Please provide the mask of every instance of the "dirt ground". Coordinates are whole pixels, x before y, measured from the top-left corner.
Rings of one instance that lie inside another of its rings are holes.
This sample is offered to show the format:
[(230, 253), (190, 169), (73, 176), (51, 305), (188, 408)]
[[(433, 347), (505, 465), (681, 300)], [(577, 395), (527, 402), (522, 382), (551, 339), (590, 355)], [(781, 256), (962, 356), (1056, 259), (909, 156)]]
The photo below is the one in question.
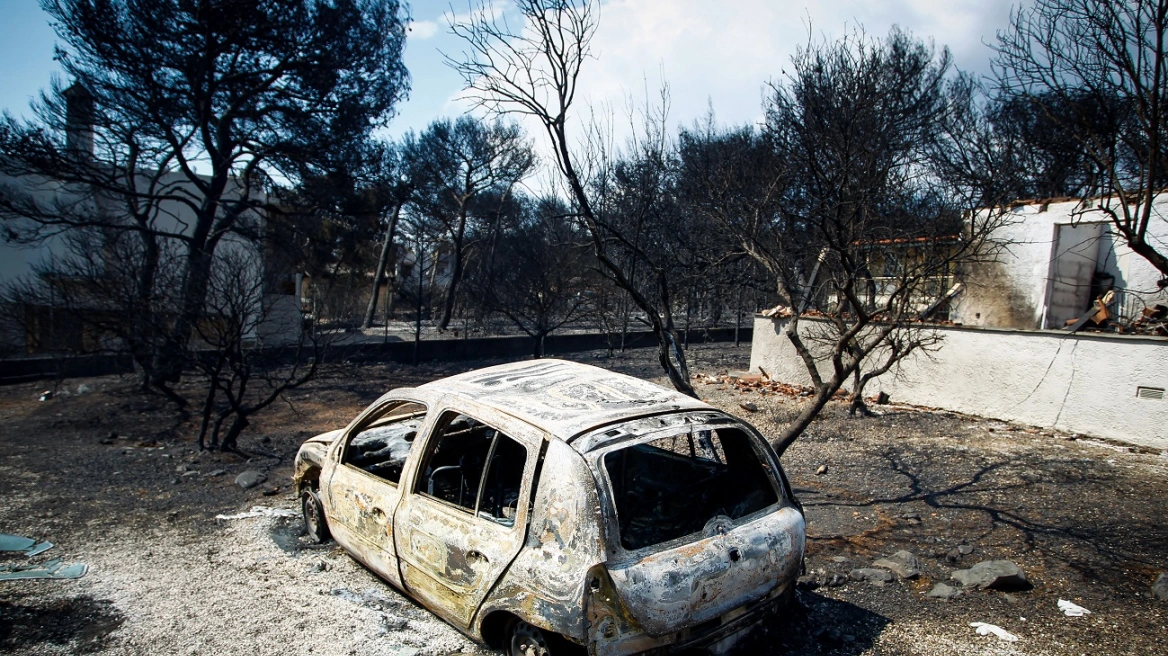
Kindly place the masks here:
[[(199, 452), (193, 447), (194, 429), (162, 401), (137, 395), (129, 381), (113, 377), (66, 381), (50, 399), (39, 401), (45, 383), (0, 388), (0, 531), (47, 539), (58, 546), (42, 556), (90, 564), (89, 575), (75, 581), (0, 582), (0, 651), (16, 654), (419, 654), (488, 653), (384, 584), (333, 545), (306, 546), (296, 518), (214, 519), (258, 506), (292, 511), (298, 507), (290, 485), (291, 463), (300, 441), (342, 424), (384, 391), (492, 363), (483, 361), (440, 364), (347, 366), (290, 395), (290, 404), (270, 409), (240, 441), (250, 456)], [(784, 465), (806, 509), (810, 541), (798, 607), (743, 653), (804, 654), (1161, 654), (1168, 624), (1168, 604), (1150, 595), (1150, 584), (1168, 565), (1168, 458), (1154, 453), (979, 418), (890, 405), (877, 408), (882, 416), (855, 420), (834, 403), (784, 458)], [(924, 596), (954, 570), (996, 557), (1012, 560), (1025, 571), (1034, 588), (1019, 592), (969, 591), (949, 601)], [(745, 417), (768, 433), (796, 414), (801, 399), (700, 382), (698, 390), (711, 403)], [(845, 580), (849, 571), (902, 549), (914, 553), (924, 565), (920, 579), (877, 584)], [(713, 345), (691, 348), (692, 370), (701, 375), (746, 368), (750, 348)], [(649, 349), (608, 359), (598, 352), (577, 354), (576, 359), (662, 382)], [(970, 622), (994, 623), (1019, 637), (1016, 643), (976, 634)], [(244, 491), (233, 480), (246, 469), (266, 473), (266, 483)], [(1086, 617), (1065, 617), (1056, 606), (1062, 598), (1091, 610)], [(963, 543), (971, 553), (948, 556)]]

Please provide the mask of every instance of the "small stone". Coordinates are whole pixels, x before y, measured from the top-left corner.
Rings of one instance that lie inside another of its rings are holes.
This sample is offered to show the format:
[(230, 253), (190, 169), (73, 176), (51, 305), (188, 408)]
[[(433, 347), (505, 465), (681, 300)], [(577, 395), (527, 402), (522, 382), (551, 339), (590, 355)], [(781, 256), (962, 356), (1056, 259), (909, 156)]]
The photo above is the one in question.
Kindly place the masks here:
[(758, 411), (758, 406), (754, 402), (748, 401), (744, 401), (739, 403), (740, 407), (745, 410), (752, 413)]
[(886, 392), (882, 391), (877, 394), (876, 400), (876, 404), (881, 405), (885, 405), (889, 404), (890, 400), (890, 396)]
[(907, 551), (901, 550), (889, 557), (878, 560), (873, 563), (874, 567), (890, 570), (903, 579), (913, 579), (919, 577), (921, 573), (921, 565), (919, 559), (913, 554)]
[(1163, 601), (1168, 601), (1168, 572), (1160, 574), (1152, 586), (1152, 593), (1159, 599)]
[(190, 470), (189, 466), (185, 464), (180, 464), (174, 469), (178, 473), (182, 473), (186, 472)]
[(238, 475), (235, 479), (235, 483), (244, 489), (250, 489), (266, 481), (266, 475), (260, 471), (254, 470), (247, 470)]
[(847, 557), (841, 556), (834, 556), (833, 558), (832, 556), (832, 561), (837, 563), (841, 563), (845, 562), (849, 560)]
[(828, 471), (828, 467), (826, 464), (818, 467), (815, 473), (817, 475), (823, 475), (827, 473)]
[(850, 571), (848, 577), (852, 580), (856, 581), (883, 582), (892, 581), (894, 577), (890, 571), (884, 569), (870, 568), (858, 568)]
[(969, 569), (953, 571), (951, 578), (957, 581), (964, 587), (975, 587), (981, 589), (1010, 590), (1028, 589), (1030, 585), (1023, 571), (1015, 564), (1006, 560), (981, 561)]
[(206, 475), (209, 477), (217, 477), (225, 475), (227, 471), (223, 469), (217, 469), (211, 471)]
[(87, 393), (91, 391), (91, 387), (87, 384), (82, 384), (78, 386), (76, 393), (79, 395)]
[(827, 587), (838, 587), (842, 586), (847, 583), (848, 578), (842, 574), (834, 573), (827, 581)]
[(262, 494), (264, 496), (274, 496), (278, 494), (280, 490), (279, 487), (273, 486), (263, 491)]
[(948, 562), (955, 563), (961, 559), (962, 553), (957, 549), (952, 549), (946, 553), (944, 557)]
[(196, 470), (190, 470), (182, 473), (182, 477), (184, 478), (196, 476), (200, 474), (200, 472)]
[(309, 565), (307, 569), (307, 573), (317, 573), (327, 571), (328, 567), (326, 563), (322, 561), (318, 561)]
[(948, 585), (944, 583), (937, 583), (926, 595), (927, 597), (944, 599), (947, 600), (955, 598), (963, 594), (963, 591), (957, 588)]
[(956, 550), (962, 555), (969, 555), (973, 553), (973, 547), (967, 544), (961, 544), (956, 547)]

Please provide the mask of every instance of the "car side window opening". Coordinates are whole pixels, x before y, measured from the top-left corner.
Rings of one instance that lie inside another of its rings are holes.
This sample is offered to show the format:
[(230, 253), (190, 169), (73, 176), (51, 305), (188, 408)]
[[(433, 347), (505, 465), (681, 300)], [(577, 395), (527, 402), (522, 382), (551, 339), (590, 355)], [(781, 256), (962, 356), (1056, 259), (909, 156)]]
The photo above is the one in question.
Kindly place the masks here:
[(525, 447), (501, 432), (467, 415), (451, 412), (441, 418), (414, 491), (453, 504), (479, 516), (506, 526), (514, 525), (527, 454)]
[(425, 418), (426, 406), (413, 402), (403, 402), (391, 405), (384, 412), (369, 419), (350, 441), (343, 455), (342, 462), (358, 468), (391, 483), (398, 484), (411, 446)]
[(773, 482), (745, 431), (737, 428), (722, 427), (715, 430), (694, 430), (611, 451), (604, 456), (603, 464), (611, 484), (622, 546), (628, 550), (634, 550), (704, 531), (712, 520), (723, 516), (735, 521), (778, 502), (778, 496)]

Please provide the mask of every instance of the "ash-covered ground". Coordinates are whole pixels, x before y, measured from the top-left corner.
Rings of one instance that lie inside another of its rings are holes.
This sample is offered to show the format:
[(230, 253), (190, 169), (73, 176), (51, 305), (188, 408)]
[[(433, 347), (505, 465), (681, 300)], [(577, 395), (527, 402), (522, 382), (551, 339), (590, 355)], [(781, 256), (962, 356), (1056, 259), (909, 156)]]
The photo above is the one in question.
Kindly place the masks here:
[[(240, 441), (248, 455), (199, 452), (193, 447), (196, 429), (163, 400), (140, 396), (130, 381), (112, 377), (68, 381), (43, 402), (44, 383), (0, 388), (0, 532), (40, 537), (58, 545), (39, 557), (89, 563), (90, 573), (76, 581), (0, 582), (0, 651), (16, 654), (443, 654), (487, 652), (390, 588), (333, 545), (311, 547), (299, 539), (299, 519), (266, 516), (229, 520), (214, 518), (258, 507), (297, 510), (290, 479), (293, 455), (304, 438), (340, 426), (384, 391), (491, 364), (479, 362), (344, 367), (289, 396), (290, 404), (271, 408)], [(1152, 596), (1149, 586), (1168, 565), (1168, 458), (1158, 454), (986, 419), (898, 406), (893, 402), (871, 418), (853, 419), (835, 402), (784, 457), (784, 466), (808, 513), (808, 571), (799, 588), (799, 605), (743, 653), (804, 654), (1161, 654), (1168, 625), (1168, 603)], [(701, 397), (773, 433), (798, 412), (802, 398), (698, 378)], [(954, 571), (993, 558), (1010, 560), (1023, 569), (1032, 587), (1021, 591), (966, 590), (950, 600), (925, 596)], [(691, 346), (691, 369), (700, 376), (740, 371), (748, 365), (749, 346)], [(912, 580), (854, 581), (848, 574), (903, 549), (916, 556), (922, 573)], [(597, 351), (570, 357), (663, 383), (652, 348), (610, 358)], [(993, 623), (1018, 637), (1016, 643), (976, 634), (971, 622)], [(262, 473), (266, 481), (245, 491), (234, 480), (244, 470)], [(1057, 607), (1062, 598), (1092, 611), (1084, 617), (1067, 617)]]

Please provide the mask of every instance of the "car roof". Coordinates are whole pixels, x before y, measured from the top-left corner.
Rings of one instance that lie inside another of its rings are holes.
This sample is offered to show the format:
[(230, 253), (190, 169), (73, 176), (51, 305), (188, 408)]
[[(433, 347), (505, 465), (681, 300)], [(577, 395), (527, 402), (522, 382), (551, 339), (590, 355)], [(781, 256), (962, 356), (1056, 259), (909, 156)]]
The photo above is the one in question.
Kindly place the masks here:
[(693, 398), (634, 377), (579, 363), (554, 359), (539, 359), (487, 367), (424, 384), (417, 389), (429, 393), (461, 396), (516, 417), (565, 440), (597, 427), (625, 420), (673, 411), (710, 410), (712, 406)]

